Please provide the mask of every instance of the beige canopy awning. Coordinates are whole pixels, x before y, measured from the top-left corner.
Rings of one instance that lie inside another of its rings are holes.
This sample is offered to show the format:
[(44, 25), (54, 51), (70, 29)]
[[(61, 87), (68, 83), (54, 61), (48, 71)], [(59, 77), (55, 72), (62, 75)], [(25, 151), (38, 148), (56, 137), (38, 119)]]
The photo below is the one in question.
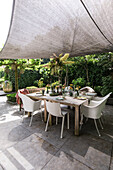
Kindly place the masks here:
[(63, 53), (70, 53), (70, 56), (76, 56), (90, 54), (113, 51), (113, 0), (14, 0), (12, 16), (10, 28), (7, 40), (3, 49), (0, 54), (0, 58), (6, 59), (33, 58), (48, 58), (54, 53), (58, 54)]

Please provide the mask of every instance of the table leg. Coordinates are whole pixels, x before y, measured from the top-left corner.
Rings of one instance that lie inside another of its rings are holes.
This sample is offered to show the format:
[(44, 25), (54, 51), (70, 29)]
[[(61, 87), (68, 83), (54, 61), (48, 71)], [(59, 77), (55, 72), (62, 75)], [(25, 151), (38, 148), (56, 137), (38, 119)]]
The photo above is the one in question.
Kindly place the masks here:
[(19, 104), (19, 111), (21, 111), (21, 104)]
[(44, 122), (48, 121), (47, 120), (47, 115), (46, 104), (46, 100), (44, 100)]
[(31, 117), (31, 112), (28, 112), (28, 117)]
[(21, 106), (22, 102), (20, 98), (19, 99), (19, 111), (21, 111)]
[(79, 134), (79, 106), (75, 106), (75, 135), (78, 136)]
[(52, 126), (52, 115), (50, 115), (49, 121), (49, 125)]

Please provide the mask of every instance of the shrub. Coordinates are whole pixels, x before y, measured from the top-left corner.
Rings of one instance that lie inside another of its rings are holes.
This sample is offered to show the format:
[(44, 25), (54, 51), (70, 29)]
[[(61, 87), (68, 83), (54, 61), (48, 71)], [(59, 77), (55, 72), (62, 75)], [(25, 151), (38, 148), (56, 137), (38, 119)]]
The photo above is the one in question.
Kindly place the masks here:
[(38, 76), (38, 72), (37, 71), (29, 70), (25, 70), (24, 74), (21, 75), (19, 81), (19, 88), (25, 88), (27, 86), (32, 86), (35, 84), (33, 84), (36, 79), (37, 81), (39, 74)]
[(16, 102), (16, 93), (12, 93), (14, 94), (8, 94), (7, 97), (8, 101), (15, 102)]
[(92, 85), (90, 84), (92, 83), (88, 82), (87, 81), (86, 86), (90, 86), (89, 87)]
[(38, 80), (35, 80), (33, 84), (33, 85), (38, 87)]
[(4, 71), (0, 71), (0, 78), (3, 78), (4, 74)]
[[(37, 71), (29, 70), (25, 70), (25, 72), (24, 73), (20, 75), (19, 73), (19, 69), (18, 71), (19, 78), (18, 81), (19, 85), (19, 89), (25, 88), (27, 86), (33, 86), (34, 85), (34, 81), (38, 79), (39, 78), (40, 78), (39, 72)], [(11, 70), (10, 69), (9, 78), (9, 79), (12, 83), (13, 87), (13, 91), (15, 91), (15, 72)]]
[(0, 79), (0, 83), (4, 82), (4, 77), (3, 77), (1, 78)]
[(72, 80), (72, 83), (76, 86), (84, 87), (86, 83), (85, 79), (83, 78), (78, 78), (75, 80), (76, 79)]
[(101, 96), (102, 86), (95, 86), (94, 89), (98, 96)]
[(41, 78), (38, 82), (39, 89), (40, 88), (44, 86), (43, 81)]
[(57, 81), (53, 83), (52, 82), (51, 86), (56, 86), (60, 85), (59, 82), (60, 81)]
[(29, 86), (31, 87), (26, 87), (26, 89), (37, 89), (37, 87), (35, 86)]
[[(112, 92), (113, 93), (113, 80), (111, 76), (105, 76), (107, 77), (102, 77), (102, 83), (103, 87), (102, 85), (101, 95), (104, 96), (108, 94), (110, 92)], [(113, 96), (113, 94), (111, 95)]]

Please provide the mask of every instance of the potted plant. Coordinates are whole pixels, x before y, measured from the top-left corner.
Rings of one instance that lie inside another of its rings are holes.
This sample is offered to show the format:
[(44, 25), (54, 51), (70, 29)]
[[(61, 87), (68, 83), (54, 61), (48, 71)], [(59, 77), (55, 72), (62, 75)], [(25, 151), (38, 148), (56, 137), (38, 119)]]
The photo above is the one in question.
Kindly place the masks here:
[(46, 92), (48, 95), (50, 86), (48, 83), (46, 86), (47, 90)]
[(76, 93), (77, 91), (77, 96), (79, 96), (79, 92), (80, 86), (77, 86), (75, 89)]
[(7, 93), (11, 92), (12, 90), (12, 83), (10, 81), (6, 80), (5, 80), (2, 85), (3, 89), (4, 92)]
[(15, 103), (16, 101), (16, 93), (12, 93), (14, 94), (8, 94), (7, 97), (8, 102), (12, 102)]
[(73, 87), (71, 85), (70, 88), (69, 95), (72, 96), (73, 96)]

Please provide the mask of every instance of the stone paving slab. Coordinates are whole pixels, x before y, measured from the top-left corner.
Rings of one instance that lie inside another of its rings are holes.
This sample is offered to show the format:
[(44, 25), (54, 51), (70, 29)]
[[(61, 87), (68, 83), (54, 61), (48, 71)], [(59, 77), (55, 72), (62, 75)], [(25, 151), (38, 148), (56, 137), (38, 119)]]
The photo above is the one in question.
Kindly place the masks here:
[(112, 160), (110, 167), (110, 170), (113, 170), (113, 157)]
[(86, 165), (93, 169), (101, 169), (103, 170), (105, 167), (105, 169), (109, 169), (112, 146), (112, 143), (102, 140), (103, 139), (93, 137), (85, 134), (86, 135), (84, 135), (77, 137), (72, 136), (63, 146), (64, 147), (60, 148), (72, 157), (76, 159)]
[[(7, 155), (8, 160), (12, 162), (15, 167), (19, 170), (24, 170), (26, 168), (28, 170), (30, 170), (29, 166), (30, 166), (34, 167), (31, 169), (40, 170), (41, 170), (43, 166), (45, 166), (55, 154), (58, 150), (58, 149), (54, 147), (54, 146), (40, 138), (34, 135), (32, 135), (14, 145), (13, 146), (6, 149), (3, 153), (6, 157)], [(22, 159), (27, 162), (25, 164), (18, 159)], [(17, 154), (15, 154), (15, 150), (18, 154), (19, 152), (20, 157), (17, 157)], [(4, 166), (4, 161), (2, 164), (3, 168)]]
[(57, 125), (55, 125), (55, 123), (51, 126), (48, 127), (48, 131), (46, 133), (45, 130), (46, 123), (42, 122), (41, 119), (40, 114), (36, 114), (33, 119), (32, 125), (30, 128), (29, 125), (30, 118), (26, 118), (24, 119), (24, 123), (22, 123), (22, 126), (29, 130), (30, 132), (34, 133), (41, 138), (47, 141), (56, 147), (59, 148), (68, 140), (66, 139), (69, 139), (71, 135), (73, 135), (72, 131), (69, 133), (70, 130), (67, 130), (65, 125), (64, 129), (64, 133), (63, 134), (64, 138), (62, 139), (60, 139), (61, 127), (61, 123), (60, 123)]
[(43, 139), (47, 141), (56, 147), (59, 148), (69, 139), (71, 135), (69, 134), (67, 129), (64, 128), (63, 139), (60, 138), (61, 126), (62, 125), (54, 125), (51, 127), (49, 127), (47, 132), (43, 131), (46, 129), (44, 127), (44, 129), (41, 133), (37, 132), (36, 135)]
[[(61, 120), (58, 125), (52, 124), (54, 125), (48, 127), (48, 132), (45, 132), (45, 123), (41, 121), (41, 117), (40, 114), (34, 115), (33, 122), (31, 128), (29, 125), (30, 118), (26, 116), (22, 124), (21, 117), (23, 111), (20, 112), (17, 105), (13, 105), (6, 103), (6, 97), (0, 97), (0, 154), (5, 156), (11, 166), (15, 166), (18, 170), (25, 170), (25, 161), (27, 165), (28, 169), (33, 166), (34, 170), (45, 169), (51, 170), (52, 168), (56, 170), (62, 169), (88, 170), (86, 169), (105, 170), (113, 170), (113, 155), (110, 154), (113, 153), (113, 106), (106, 106), (104, 110), (104, 130), (99, 130), (103, 136), (99, 137), (96, 131), (93, 121), (89, 119), (87, 123), (83, 125), (81, 133), (79, 137), (73, 136), (74, 128), (74, 114), (70, 114), (70, 123), (71, 125), (69, 130), (66, 129), (66, 123), (64, 130), (64, 138), (60, 140)], [(0, 170), (3, 169), (3, 162), (0, 156)], [(23, 159), (23, 161), (19, 162), (20, 159)]]
[(64, 170), (68, 170), (70, 169), (73, 170), (91, 170), (90, 168), (85, 165), (74, 159), (70, 156), (64, 152), (62, 151), (58, 151), (60, 152), (56, 153), (56, 155), (52, 157), (52, 158), (44, 168), (41, 169), (46, 170), (52, 170), (53, 168), (53, 166), (55, 170), (62, 170), (60, 169)]
[(21, 126), (18, 121), (20, 120), (17, 121), (14, 121), (2, 124), (0, 124), (0, 150), (3, 150), (10, 146), (11, 146), (16, 143), (22, 140), (32, 134), (30, 133), (32, 132), (30, 132), (26, 129)]

